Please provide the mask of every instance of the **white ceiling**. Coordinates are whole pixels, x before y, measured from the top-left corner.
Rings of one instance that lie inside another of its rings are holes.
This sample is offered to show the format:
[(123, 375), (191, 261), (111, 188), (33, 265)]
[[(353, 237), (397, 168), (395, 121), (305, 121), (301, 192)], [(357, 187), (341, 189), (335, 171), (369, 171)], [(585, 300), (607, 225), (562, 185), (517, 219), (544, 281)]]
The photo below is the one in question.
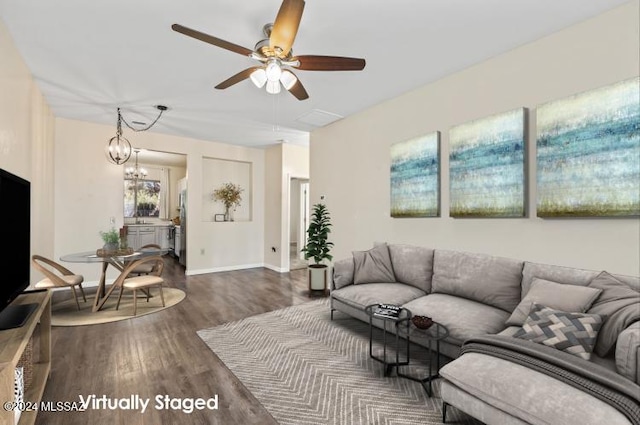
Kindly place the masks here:
[[(307, 145), (312, 126), (296, 119), (317, 109), (345, 117), (479, 62), (623, 4), (625, 0), (307, 0), (293, 54), (312, 54), (366, 58), (367, 64), (362, 72), (329, 72), (295, 71), (311, 97), (301, 102), (285, 91), (275, 96), (258, 89), (248, 80), (222, 91), (213, 89), (215, 85), (244, 69), (257, 64), (251, 59), (185, 36), (171, 30), (171, 24), (178, 23), (251, 49), (262, 36), (262, 26), (274, 20), (281, 0), (57, 0), (0, 0), (0, 15), (56, 117), (116, 125), (116, 107), (121, 107), (125, 120), (150, 122), (158, 114), (154, 105), (162, 104), (170, 108), (151, 131), (248, 146), (264, 146), (282, 141)], [(135, 137), (125, 128), (125, 135), (135, 143)]]

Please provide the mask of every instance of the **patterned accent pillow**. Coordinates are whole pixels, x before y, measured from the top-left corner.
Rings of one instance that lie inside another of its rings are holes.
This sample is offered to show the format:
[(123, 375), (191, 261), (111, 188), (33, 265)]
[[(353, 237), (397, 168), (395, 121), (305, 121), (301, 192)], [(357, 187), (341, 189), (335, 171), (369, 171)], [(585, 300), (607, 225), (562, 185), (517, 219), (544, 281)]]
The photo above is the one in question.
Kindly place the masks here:
[(588, 360), (595, 345), (598, 333), (603, 323), (603, 317), (597, 314), (573, 313), (556, 310), (534, 303), (526, 320), (521, 329), (512, 336), (528, 340), (558, 349)]

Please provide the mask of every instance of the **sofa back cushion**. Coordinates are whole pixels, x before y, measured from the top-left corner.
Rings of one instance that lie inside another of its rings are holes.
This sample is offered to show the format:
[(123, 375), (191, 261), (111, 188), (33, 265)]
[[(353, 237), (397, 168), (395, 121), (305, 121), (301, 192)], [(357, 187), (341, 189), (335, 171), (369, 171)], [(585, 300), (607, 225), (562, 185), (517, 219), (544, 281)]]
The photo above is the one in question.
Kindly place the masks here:
[(427, 293), (431, 292), (433, 269), (433, 263), (434, 249), (417, 246), (401, 244), (389, 244), (388, 246), (396, 281), (419, 288)]
[(353, 284), (355, 266), (354, 265), (354, 258), (347, 258), (340, 260), (336, 261), (333, 266), (333, 289), (339, 289), (348, 285)]
[(354, 269), (354, 284), (379, 283), (385, 283), (396, 282), (392, 263), (387, 244), (380, 244), (367, 251), (353, 251)]
[(434, 255), (434, 272), (432, 280), (432, 292), (454, 295), (484, 303), (512, 313), (521, 300), (521, 288), (523, 261), (481, 254), (436, 249)]

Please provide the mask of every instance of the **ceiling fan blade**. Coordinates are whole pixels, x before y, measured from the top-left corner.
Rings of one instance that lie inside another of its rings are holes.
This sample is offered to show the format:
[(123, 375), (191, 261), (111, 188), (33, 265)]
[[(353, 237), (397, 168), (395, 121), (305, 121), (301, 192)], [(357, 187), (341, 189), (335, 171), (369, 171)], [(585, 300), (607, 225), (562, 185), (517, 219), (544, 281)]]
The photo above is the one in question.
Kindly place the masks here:
[(292, 75), (292, 79), (295, 78), (295, 82), (290, 88), (285, 82), (281, 77), (281, 81), (286, 89), (299, 100), (304, 100), (310, 98), (306, 90), (298, 78), (290, 70), (286, 70), (282, 72), (290, 73)]
[(365, 68), (366, 63), (364, 59), (343, 57), (308, 55), (302, 55), (291, 58), (291, 62), (296, 60), (300, 63), (296, 68), (301, 70), (324, 71), (359, 71)]
[(256, 67), (252, 67), (244, 70), (236, 74), (214, 87), (221, 90), (225, 89), (246, 79), (249, 78), (252, 73), (256, 70), (262, 68), (256, 65)]
[(272, 49), (279, 47), (282, 51), (281, 57), (286, 57), (290, 50), (294, 42), (299, 26), (305, 4), (304, 0), (283, 0), (283, 1), (273, 25), (270, 36), (269, 42)]
[(183, 34), (197, 39), (233, 52), (246, 56), (250, 55), (254, 52), (249, 49), (224, 40), (218, 38), (183, 26), (178, 24), (173, 24), (171, 28), (175, 31)]

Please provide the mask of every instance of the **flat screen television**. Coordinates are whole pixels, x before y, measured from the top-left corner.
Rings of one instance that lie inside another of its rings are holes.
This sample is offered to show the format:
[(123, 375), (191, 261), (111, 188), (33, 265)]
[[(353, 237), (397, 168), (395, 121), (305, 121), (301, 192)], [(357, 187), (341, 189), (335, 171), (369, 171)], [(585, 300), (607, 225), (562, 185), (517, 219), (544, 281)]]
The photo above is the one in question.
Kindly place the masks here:
[(6, 237), (0, 247), (0, 268), (4, 276), (0, 282), (0, 329), (6, 329), (20, 326), (32, 311), (33, 307), (18, 306), (10, 305), (15, 298), (19, 295), (29, 286), (30, 278), (30, 213), (31, 209), (30, 192), (30, 182), (0, 168), (0, 221), (3, 225), (3, 230)]

